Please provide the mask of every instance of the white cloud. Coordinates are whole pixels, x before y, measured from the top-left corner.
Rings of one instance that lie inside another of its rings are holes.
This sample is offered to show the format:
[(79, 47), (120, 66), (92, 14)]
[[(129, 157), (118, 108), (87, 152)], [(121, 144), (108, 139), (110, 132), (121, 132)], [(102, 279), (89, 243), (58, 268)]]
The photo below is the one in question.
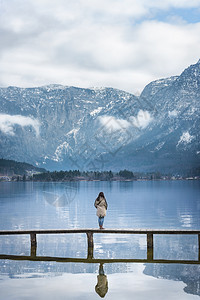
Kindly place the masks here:
[(99, 116), (98, 119), (102, 125), (106, 128), (109, 133), (121, 130), (125, 130), (133, 126), (137, 128), (142, 129), (146, 128), (153, 120), (153, 118), (148, 111), (139, 110), (139, 111), (136, 117), (132, 116), (128, 118), (128, 120), (123, 119), (119, 119), (112, 116)]
[(143, 129), (147, 127), (150, 123), (151, 121), (152, 123), (153, 118), (148, 111), (139, 110), (139, 111), (136, 117), (130, 117), (130, 120), (133, 125), (138, 128)]
[(170, 21), (156, 19), (158, 11), (170, 13), (170, 9), (189, 8), (200, 9), (200, 1), (170, 0), (161, 1), (155, 0), (86, 0), (68, 1), (60, 0), (56, 1), (44, 0), (27, 1), (17, 0), (3, 1), (1, 3), (1, 16), (0, 25), (1, 41), (0, 50), (1, 78), (0, 85), (34, 86), (52, 83), (60, 83), (66, 85), (72, 85), (84, 87), (95, 86), (111, 86), (131, 92), (141, 91), (148, 82), (159, 78), (179, 74), (185, 67), (199, 60), (200, 48), (200, 23), (189, 24), (185, 21), (180, 22), (180, 16), (173, 16)]
[(14, 125), (18, 125), (22, 127), (28, 126), (32, 126), (35, 131), (37, 136), (39, 135), (39, 130), (40, 124), (38, 120), (31, 117), (27, 117), (20, 115), (14, 115), (4, 114), (0, 114), (0, 130), (5, 134), (6, 134), (14, 136)]
[[(11, 280), (7, 275), (1, 275), (1, 299), (24, 299), (27, 294), (30, 299), (33, 294), (35, 299), (57, 299), (88, 299), (86, 300), (100, 299), (100, 297), (95, 294), (95, 287), (98, 279), (97, 277), (98, 273), (88, 273), (88, 268), (81, 269), (82, 273), (74, 274), (65, 272), (61, 275), (57, 272), (54, 277), (51, 273), (34, 272), (15, 275), (15, 279)], [(128, 299), (133, 299), (133, 298), (142, 300), (147, 299), (147, 294), (149, 299), (155, 299), (170, 300), (178, 299), (187, 300), (188, 298), (195, 299), (199, 299), (197, 295), (191, 295), (183, 291), (187, 284), (179, 280), (170, 280), (170, 276), (166, 279), (159, 277), (159, 279), (152, 276), (144, 275), (145, 264), (132, 264), (134, 263), (125, 265), (119, 264), (117, 271), (109, 271), (107, 277), (109, 290), (105, 298), (114, 298), (115, 300)], [(105, 265), (105, 276), (107, 273), (107, 269)], [(16, 298), (16, 290), (18, 295)], [(101, 249), (98, 249), (99, 254)]]
[(129, 122), (126, 120), (122, 119), (118, 119), (114, 117), (110, 116), (101, 116), (98, 118), (101, 124), (102, 125), (106, 128), (109, 133), (114, 132), (120, 130), (124, 130), (131, 126), (130, 122)]

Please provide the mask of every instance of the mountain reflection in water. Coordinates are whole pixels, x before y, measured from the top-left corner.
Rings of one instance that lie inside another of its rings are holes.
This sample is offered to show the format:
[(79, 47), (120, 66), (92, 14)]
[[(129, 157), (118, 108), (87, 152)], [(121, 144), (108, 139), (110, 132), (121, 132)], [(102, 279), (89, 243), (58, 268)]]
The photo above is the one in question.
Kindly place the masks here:
[(146, 264), (144, 271), (144, 274), (156, 277), (157, 278), (168, 279), (176, 281), (181, 281), (185, 283), (184, 291), (187, 293), (200, 296), (200, 265), (181, 265), (177, 264), (173, 265), (167, 264), (169, 265), (159, 264)]
[[(124, 299), (128, 300), (137, 299), (145, 300), (148, 299), (161, 300), (177, 299), (186, 300), (191, 298), (194, 299), (199, 299), (199, 296), (192, 296), (184, 292), (185, 284), (181, 281), (174, 280), (164, 279), (158, 279), (151, 276), (146, 276), (144, 273), (145, 266), (141, 264), (128, 264), (125, 266), (128, 272), (129, 273), (121, 273), (121, 266), (120, 263), (117, 267), (119, 272), (113, 273), (109, 273), (112, 269), (112, 265), (104, 265), (104, 275), (99, 275), (99, 265), (95, 265), (95, 273), (87, 273), (87, 267), (82, 267), (82, 272), (74, 274), (70, 273), (52, 273), (48, 272), (42, 273), (26, 273), (19, 275), (15, 275), (14, 280), (8, 280), (7, 276), (1, 275), (0, 279), (0, 288), (1, 290), (0, 299), (5, 300), (13, 299), (17, 300), (26, 299), (33, 300), (52, 299), (70, 299), (83, 299), (92, 300), (101, 297), (118, 300)], [(98, 276), (106, 276), (102, 287), (101, 294), (97, 291), (97, 286), (99, 282)], [(153, 269), (156, 265), (151, 265)], [(174, 271), (177, 266), (174, 265)]]
[[(42, 261), (42, 257), (36, 257), (39, 261), (34, 261), (35, 258), (30, 258), (24, 261), (22, 265), (18, 260), (19, 256), (8, 256), (8, 260), (1, 260), (1, 266), (2, 266), (0, 278), (0, 287), (2, 292), (5, 287), (4, 280), (9, 281), (12, 292), (13, 281), (10, 282), (9, 278), (15, 280), (18, 279), (23, 280), (25, 285), (27, 285), (26, 280), (32, 278), (32, 279), (39, 278), (54, 278), (58, 276), (64, 277), (79, 274), (78, 278), (84, 280), (85, 276), (89, 276), (89, 274), (97, 275), (97, 281), (95, 286), (95, 290), (98, 295), (103, 298), (108, 292), (108, 282), (117, 275), (122, 280), (133, 277), (137, 284), (141, 284), (138, 280), (138, 275), (145, 282), (149, 281), (148, 276), (158, 278), (158, 291), (160, 284), (160, 279), (164, 279), (168, 280), (169, 291), (173, 287), (172, 292), (175, 287), (172, 281), (185, 283), (187, 285), (176, 285), (177, 290), (176, 293), (180, 293), (180, 288), (187, 293), (200, 296), (200, 264), (191, 265), (188, 260), (187, 262), (180, 264), (169, 261), (165, 264), (161, 263), (149, 263), (145, 264), (137, 263), (108, 263), (103, 260), (98, 264), (94, 262), (91, 263), (93, 259), (82, 259), (83, 263), (78, 262), (76, 263), (68, 262)], [(128, 287), (126, 288), (135, 293), (134, 284), (129, 285), (127, 280)], [(110, 285), (109, 292), (113, 292), (112, 290), (119, 289), (114, 285)], [(12, 299), (12, 296), (7, 295), (6, 298), (3, 298), (1, 292), (0, 299), (3, 299)], [(24, 293), (23, 289), (19, 288), (19, 293)], [(70, 286), (70, 291), (67, 291), (67, 295), (72, 292)], [(79, 290), (81, 286), (77, 286), (77, 290)], [(147, 292), (152, 293), (151, 289)], [(56, 258), (59, 260), (65, 258)], [(38, 284), (35, 281), (33, 285)], [(27, 298), (30, 299), (38, 299), (36, 298)], [(90, 276), (91, 280), (93, 281), (92, 277)], [(76, 277), (75, 275), (71, 280)], [(185, 296), (183, 299), (187, 299)], [(98, 269), (98, 274), (97, 271), (97, 265)]]

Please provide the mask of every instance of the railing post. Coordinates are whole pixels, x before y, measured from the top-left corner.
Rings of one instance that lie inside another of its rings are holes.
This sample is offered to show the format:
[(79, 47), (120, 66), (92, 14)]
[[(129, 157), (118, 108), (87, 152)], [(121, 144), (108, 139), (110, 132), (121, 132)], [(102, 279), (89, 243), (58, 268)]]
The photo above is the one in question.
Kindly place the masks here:
[(36, 234), (35, 233), (31, 233), (30, 235), (31, 245), (31, 256), (36, 256), (37, 244)]
[(94, 245), (93, 238), (93, 234), (94, 233), (90, 232), (85, 233), (87, 234), (88, 248), (87, 258), (91, 259), (92, 257), (93, 259), (93, 251)]
[(153, 233), (147, 233), (147, 259), (148, 261), (152, 261), (153, 259)]
[(200, 262), (200, 234), (198, 234), (198, 244), (199, 248), (198, 255), (198, 259)]

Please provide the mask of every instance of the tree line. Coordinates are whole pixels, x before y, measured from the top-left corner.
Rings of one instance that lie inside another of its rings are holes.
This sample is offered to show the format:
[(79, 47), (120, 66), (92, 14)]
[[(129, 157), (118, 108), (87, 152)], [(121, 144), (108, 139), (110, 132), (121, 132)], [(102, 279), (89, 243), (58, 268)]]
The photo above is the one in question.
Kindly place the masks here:
[(70, 181), (79, 180), (103, 180), (107, 181), (121, 179), (132, 179), (132, 180), (136, 179), (136, 177), (132, 171), (124, 170), (118, 171), (120, 172), (115, 173), (111, 171), (84, 171), (74, 170), (71, 170), (67, 171), (58, 171), (48, 172), (37, 174), (33, 174), (32, 180), (35, 181), (67, 181), (72, 180)]

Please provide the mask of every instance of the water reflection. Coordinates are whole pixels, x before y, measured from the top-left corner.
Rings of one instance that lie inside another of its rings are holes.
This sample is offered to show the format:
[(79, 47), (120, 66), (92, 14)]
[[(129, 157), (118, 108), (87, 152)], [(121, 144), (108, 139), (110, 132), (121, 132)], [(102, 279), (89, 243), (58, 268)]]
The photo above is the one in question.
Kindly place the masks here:
[(184, 282), (187, 285), (183, 288), (186, 293), (200, 296), (200, 265), (183, 265), (177, 264), (173, 265), (167, 264), (169, 265), (159, 264), (145, 264), (144, 274), (152, 276), (156, 278), (170, 279), (171, 280)]
[(75, 200), (79, 187), (79, 182), (66, 182), (62, 183), (52, 182), (45, 182), (43, 185), (43, 197), (46, 202), (53, 206), (58, 207), (65, 207), (69, 206), (69, 204)]
[[(24, 299), (35, 300), (47, 299), (51, 300), (56, 299), (62, 300), (66, 299), (70, 300), (75, 299), (82, 299), (93, 300), (99, 298), (99, 294), (96, 294), (95, 288), (98, 283), (98, 279), (96, 284), (96, 274), (92, 273), (88, 273), (88, 268), (85, 269), (82, 265), (82, 272), (78, 273), (62, 272), (58, 273), (48, 272), (43, 273), (34, 272), (34, 268), (31, 273), (27, 274), (25, 269), (23, 274), (18, 274), (11, 280), (6, 276), (0, 275), (0, 300), (9, 300), (13, 299), (18, 300)], [(159, 277), (159, 279), (144, 274), (144, 265), (140, 264), (128, 264), (129, 273), (120, 273), (121, 266), (119, 263), (118, 267), (119, 271), (115, 273), (110, 273), (109, 270), (111, 266), (107, 265), (105, 266), (107, 275), (109, 272), (109, 291), (107, 290), (106, 278), (104, 281), (105, 283), (102, 288), (102, 297), (105, 293), (105, 298), (108, 297), (109, 299), (116, 300), (127, 299), (125, 300), (139, 299), (144, 300), (148, 299), (161, 300), (159, 299), (166, 300), (173, 299), (180, 300), (199, 299), (199, 296), (191, 295), (187, 294), (187, 288), (184, 283), (179, 280), (169, 280), (171, 277), (163, 278)], [(197, 285), (196, 281), (190, 285)], [(48, 263), (46, 267), (48, 270)]]
[[(106, 228), (137, 228), (200, 229), (200, 211), (199, 190), (200, 182), (180, 182), (91, 182), (69, 183), (0, 183), (0, 230), (29, 229), (97, 228), (95, 210), (93, 204), (97, 193), (101, 190), (106, 193), (109, 203), (109, 210), (105, 223)], [(59, 261), (34, 261), (26, 260), (22, 261), (12, 260), (8, 257), (0, 261), (0, 300), (23, 299), (23, 295), (28, 295), (27, 299), (48, 299), (92, 299), (99, 298), (95, 291), (95, 287), (102, 282), (106, 298), (113, 299), (155, 299), (194, 299), (198, 297), (188, 294), (199, 295), (200, 277), (200, 266), (196, 264), (192, 266), (188, 260), (186, 264), (167, 264), (161, 263), (145, 264), (144, 260), (136, 263), (103, 261), (104, 258), (113, 259), (123, 258), (128, 259), (134, 258), (139, 259), (146, 259), (146, 236), (108, 235), (95, 235), (94, 257), (101, 260), (94, 263), (71, 261), (66, 263)], [(67, 235), (53, 236), (42, 235), (38, 237), (38, 247), (32, 252), (32, 256), (73, 257), (79, 258), (87, 256), (87, 242), (85, 234), (75, 235)], [(198, 242), (197, 237), (166, 237), (155, 237), (155, 249), (154, 254), (156, 259), (198, 260)], [(30, 236), (17, 236), (13, 237), (3, 236), (0, 239), (0, 252), (12, 255), (30, 255)], [(106, 286), (107, 279), (109, 279), (109, 292)], [(99, 270), (102, 262), (104, 273)]]
[(104, 298), (106, 294), (108, 291), (108, 283), (107, 276), (104, 274), (103, 263), (100, 263), (99, 268), (99, 275), (97, 277), (97, 283), (95, 287), (95, 290), (98, 295), (102, 298)]
[[(49, 276), (54, 276), (61, 273), (71, 273), (76, 274), (95, 273), (96, 265), (98, 262), (99, 268), (97, 278), (97, 282), (95, 286), (95, 290), (98, 295), (103, 298), (108, 291), (108, 281), (107, 276), (104, 271), (104, 266), (106, 266), (107, 273), (121, 276), (123, 274), (135, 272), (136, 266), (144, 266), (143, 274), (160, 279), (161, 278), (169, 280), (180, 281), (186, 284), (183, 288), (186, 293), (200, 296), (200, 261), (167, 260), (163, 261), (157, 259), (153, 260), (157, 263), (153, 263), (141, 264), (147, 260), (141, 259), (113, 259), (75, 258), (34, 256), (10, 255), (0, 255), (2, 269), (0, 277), (4, 274), (9, 274), (10, 278), (19, 278), (23, 277), (26, 278), (35, 277), (36, 273), (38, 278), (40, 275), (45, 273)], [(23, 261), (23, 264), (19, 264), (19, 261)]]

